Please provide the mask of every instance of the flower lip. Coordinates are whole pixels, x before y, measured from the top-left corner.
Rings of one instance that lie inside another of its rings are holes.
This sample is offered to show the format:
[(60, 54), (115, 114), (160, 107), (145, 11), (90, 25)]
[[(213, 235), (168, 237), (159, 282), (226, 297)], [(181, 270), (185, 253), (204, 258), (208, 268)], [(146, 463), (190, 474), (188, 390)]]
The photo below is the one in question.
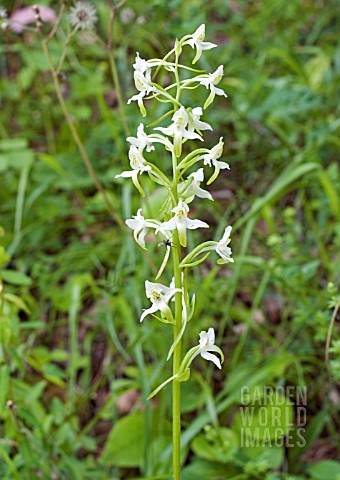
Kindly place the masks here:
[[(193, 347), (190, 352), (191, 354), (185, 367), (188, 368), (194, 359), (199, 355), (206, 360), (211, 361), (221, 370), (221, 361), (222, 360), (223, 363), (224, 357), (223, 351), (219, 347), (215, 345), (215, 334), (214, 330), (211, 326), (206, 333), (206, 331), (201, 331), (199, 335), (199, 344), (197, 347)], [(221, 360), (217, 356), (211, 353), (212, 351), (220, 354)]]

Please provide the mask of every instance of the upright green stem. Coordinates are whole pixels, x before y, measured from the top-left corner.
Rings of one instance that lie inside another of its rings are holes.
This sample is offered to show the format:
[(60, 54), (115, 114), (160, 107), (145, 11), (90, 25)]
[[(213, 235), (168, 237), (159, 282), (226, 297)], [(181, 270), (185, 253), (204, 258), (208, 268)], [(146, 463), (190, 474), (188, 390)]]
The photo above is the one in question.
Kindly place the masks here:
[[(180, 411), (181, 401), (181, 382), (174, 380), (172, 394), (172, 413), (173, 469), (173, 480), (180, 480), (181, 476), (181, 460), (180, 456), (181, 448), (180, 440), (181, 430), (181, 415)], [(177, 230), (175, 230), (174, 237), (173, 256), (173, 264), (175, 284), (176, 288), (183, 289), (181, 274), (181, 270), (179, 266), (181, 259), (181, 247)], [(176, 340), (180, 332), (182, 323), (182, 293), (177, 292), (175, 296), (175, 309), (174, 340)], [(178, 203), (178, 179), (177, 170), (178, 160), (174, 153), (173, 158), (173, 207), (176, 207)], [(178, 373), (181, 363), (181, 341), (179, 341), (174, 349), (173, 358), (173, 376)], [(176, 63), (175, 72), (177, 88), (176, 100), (179, 101), (180, 91), (180, 85), (178, 71), (178, 54), (176, 50)], [(178, 108), (177, 104), (174, 104), (175, 112)]]
[[(175, 380), (173, 383), (173, 397), (172, 412), (173, 416), (172, 420), (173, 434), (173, 476), (174, 480), (180, 480), (180, 470), (181, 466), (180, 459), (180, 443), (181, 421), (180, 409), (181, 395), (181, 382)], [(174, 236), (173, 260), (175, 284), (176, 288), (181, 288), (181, 274), (179, 266), (181, 255), (181, 250), (177, 231)], [(177, 292), (175, 298), (175, 314), (174, 337), (174, 342), (180, 332), (182, 321), (182, 293)], [(174, 350), (173, 359), (173, 375), (178, 373), (181, 363), (181, 341), (179, 341)]]

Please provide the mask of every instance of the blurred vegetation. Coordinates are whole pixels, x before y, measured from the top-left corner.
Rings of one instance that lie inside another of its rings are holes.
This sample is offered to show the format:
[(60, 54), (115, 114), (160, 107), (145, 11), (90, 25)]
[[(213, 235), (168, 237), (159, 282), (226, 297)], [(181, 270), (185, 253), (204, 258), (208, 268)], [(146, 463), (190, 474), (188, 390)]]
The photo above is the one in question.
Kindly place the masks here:
[[(201, 58), (199, 66), (211, 72), (223, 63), (225, 75), (221, 83), (229, 98), (206, 110), (204, 119), (215, 128), (209, 139), (212, 147), (223, 134), (226, 146), (223, 160), (230, 164), (210, 190), (215, 201), (194, 214), (214, 227), (218, 239), (227, 223), (233, 225), (232, 248), (236, 264), (225, 269), (206, 263), (195, 270), (194, 282), (198, 296), (190, 346), (195, 345), (200, 331), (214, 325), (227, 359), (220, 373), (199, 362), (190, 382), (183, 387), (183, 480), (217, 479), (305, 479), (328, 480), (340, 478), (340, 464), (335, 461), (339, 452), (340, 344), (338, 321), (340, 262), (339, 156), (340, 8), (338, 0), (237, 0), (185, 1), (127, 1), (115, 14), (112, 48), (125, 102), (134, 92), (132, 64), (137, 50), (143, 58), (163, 57), (176, 38), (195, 31), (201, 23), (206, 23), (207, 38), (220, 46)], [(112, 217), (86, 170), (59, 106), (38, 35), (30, 30), (19, 34), (6, 30), (0, 32), (0, 176), (0, 260), (2, 287), (0, 294), (0, 479), (168, 479), (170, 468), (170, 394), (166, 388), (152, 403), (143, 400), (169, 373), (165, 359), (172, 338), (165, 338), (163, 327), (149, 319), (141, 325), (137, 321), (145, 304), (144, 279), (151, 278), (164, 253), (153, 243), (146, 260), (128, 233)], [(106, 51), (88, 32), (80, 32), (69, 44), (60, 80), (67, 105), (95, 170), (118, 215), (125, 221), (141, 206), (132, 185), (114, 178), (128, 165), (126, 137)], [(240, 447), (238, 408), (241, 388), (267, 385), (308, 387), (306, 446), (248, 449)], [(110, 1), (97, 1), (99, 35), (107, 38)], [(133, 133), (141, 120), (137, 104), (126, 108), (129, 127)], [(61, 30), (49, 45), (53, 60), (58, 58), (65, 37)], [(158, 209), (161, 201), (146, 180), (143, 185), (152, 198), (144, 209)], [(9, 12), (31, 3), (4, 1)], [(192, 91), (192, 106), (200, 101)], [(162, 112), (153, 111), (149, 117), (155, 119)], [(56, 2), (40, 2), (57, 9)], [(51, 25), (45, 24), (42, 31), (47, 35)]]

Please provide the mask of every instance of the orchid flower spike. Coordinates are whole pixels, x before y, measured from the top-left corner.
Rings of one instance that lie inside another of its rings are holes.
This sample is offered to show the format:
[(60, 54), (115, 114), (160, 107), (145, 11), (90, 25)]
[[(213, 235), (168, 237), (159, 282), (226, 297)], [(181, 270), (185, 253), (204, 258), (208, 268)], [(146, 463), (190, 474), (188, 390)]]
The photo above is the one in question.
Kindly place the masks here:
[(174, 146), (175, 154), (178, 158), (181, 154), (182, 148), (182, 142), (183, 138), (194, 139), (198, 139), (203, 141), (202, 137), (196, 133), (185, 128), (188, 126), (189, 120), (188, 114), (185, 108), (183, 106), (175, 112), (172, 118), (173, 122), (169, 127), (158, 127), (153, 130), (158, 130), (167, 135), (174, 137)]
[(208, 228), (210, 226), (208, 224), (200, 220), (192, 220), (188, 218), (189, 206), (181, 199), (176, 207), (172, 209), (175, 214), (170, 220), (161, 224), (156, 231), (156, 233), (160, 230), (171, 231), (177, 229), (179, 237), (180, 244), (184, 247), (186, 247), (186, 229)]
[(213, 174), (207, 183), (209, 185), (215, 180), (219, 173), (221, 169), (230, 169), (229, 165), (226, 163), (218, 160), (221, 156), (223, 152), (223, 145), (224, 147), (223, 137), (220, 137), (219, 143), (212, 148), (209, 152), (201, 157), (204, 161), (204, 165), (214, 166), (215, 170)]
[(144, 126), (142, 123), (138, 126), (137, 131), (137, 137), (127, 137), (127, 141), (132, 145), (133, 145), (138, 148), (139, 152), (142, 154), (145, 147), (147, 152), (153, 151), (155, 149), (149, 137), (144, 131)]
[(204, 109), (205, 109), (213, 102), (215, 95), (217, 95), (227, 97), (227, 95), (223, 90), (216, 87), (217, 84), (221, 81), (223, 74), (223, 67), (221, 64), (213, 74), (208, 73), (208, 77), (200, 79), (199, 78), (199, 83), (204, 86), (208, 89), (210, 89), (210, 93), (204, 105)]
[(134, 184), (143, 197), (145, 194), (138, 180), (138, 174), (142, 174), (145, 171), (150, 171), (152, 170), (149, 165), (145, 165), (146, 161), (141, 154), (138, 149), (135, 145), (130, 145), (129, 155), (130, 163), (132, 170), (123, 172), (115, 177), (116, 178), (122, 177), (127, 178), (131, 177)]
[(139, 209), (136, 216), (131, 219), (126, 220), (125, 222), (129, 228), (131, 228), (134, 232), (134, 239), (142, 248), (146, 250), (145, 243), (145, 236), (149, 228), (158, 228), (159, 222), (152, 220), (145, 220), (142, 214), (142, 209)]
[(213, 43), (209, 42), (205, 42), (203, 41), (205, 37), (205, 26), (203, 23), (191, 36), (191, 38), (185, 41), (184, 41), (183, 45), (189, 44), (192, 48), (196, 48), (196, 54), (192, 62), (194, 64), (198, 61), (202, 54), (203, 49), (204, 50), (209, 50), (213, 48), (217, 47), (217, 45)]
[(199, 335), (200, 340), (199, 341), (199, 347), (194, 349), (196, 350), (191, 357), (186, 367), (186, 369), (199, 354), (206, 360), (211, 361), (220, 369), (222, 368), (220, 359), (215, 355), (209, 352), (215, 352), (219, 353), (223, 363), (224, 359), (224, 355), (221, 349), (215, 345), (215, 333), (213, 328), (209, 328), (208, 332), (202, 330)]
[(151, 300), (152, 306), (148, 309), (144, 311), (140, 319), (141, 323), (147, 315), (154, 313), (157, 311), (161, 311), (163, 317), (167, 319), (167, 321), (172, 322), (173, 318), (171, 311), (168, 305), (167, 305), (170, 300), (175, 294), (177, 292), (182, 292), (182, 290), (178, 288), (167, 287), (163, 285), (158, 283), (154, 283), (147, 281), (145, 283), (146, 296)]

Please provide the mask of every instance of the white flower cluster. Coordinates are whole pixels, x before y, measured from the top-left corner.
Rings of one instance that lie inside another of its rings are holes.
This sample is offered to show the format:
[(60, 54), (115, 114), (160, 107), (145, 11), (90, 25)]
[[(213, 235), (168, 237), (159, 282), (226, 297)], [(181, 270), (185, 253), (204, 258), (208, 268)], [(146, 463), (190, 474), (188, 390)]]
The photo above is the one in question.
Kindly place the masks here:
[[(167, 250), (157, 278), (162, 274), (170, 256), (171, 247), (178, 249), (180, 257), (182, 247), (187, 247), (187, 230), (210, 227), (207, 222), (189, 217), (189, 205), (196, 197), (213, 201), (211, 193), (201, 187), (204, 180), (205, 169), (213, 168), (207, 186), (215, 180), (222, 169), (229, 169), (229, 165), (221, 159), (224, 145), (223, 138), (210, 150), (201, 146), (204, 141), (202, 132), (211, 131), (212, 127), (201, 119), (203, 112), (213, 101), (216, 95), (227, 97), (224, 91), (217, 87), (223, 76), (223, 65), (219, 66), (213, 74), (202, 74), (196, 70), (179, 64), (178, 59), (185, 44), (190, 46), (197, 51), (192, 63), (196, 63), (204, 50), (210, 50), (218, 45), (204, 41), (205, 26), (201, 25), (193, 34), (184, 36), (163, 59), (143, 60), (138, 53), (134, 64), (134, 82), (139, 93), (129, 98), (128, 103), (136, 101), (143, 116), (147, 114), (143, 100), (151, 98), (172, 104), (173, 109), (161, 117), (160, 121), (172, 115), (170, 125), (162, 127), (155, 127), (153, 133), (147, 134), (142, 123), (138, 127), (136, 137), (128, 137), (130, 168), (115, 177), (130, 178), (143, 197), (145, 193), (139, 179), (144, 173), (167, 190), (167, 197), (164, 210), (164, 218), (160, 220), (144, 218), (141, 207), (133, 218), (126, 221), (127, 226), (133, 230), (136, 242), (145, 250), (145, 239), (149, 230), (153, 229), (155, 235), (161, 235)], [(146, 295), (152, 305), (141, 314), (140, 321), (151, 315), (162, 322), (176, 324), (169, 302), (176, 299), (182, 306), (182, 322), (181, 331), (170, 350), (169, 357), (182, 336), (194, 309), (194, 295), (190, 301), (187, 287), (184, 283), (183, 271), (204, 261), (211, 252), (215, 251), (219, 255), (218, 264), (233, 262), (231, 250), (229, 246), (232, 227), (226, 226), (222, 239), (218, 241), (208, 241), (197, 246), (182, 259), (178, 266), (181, 272), (181, 281), (173, 279), (169, 287), (159, 283), (145, 282)], [(199, 345), (190, 350), (184, 358), (180, 370), (183, 374), (198, 354), (221, 368), (220, 359), (208, 352), (218, 352), (223, 360), (223, 352), (214, 344), (215, 336), (214, 331), (211, 327), (207, 332), (201, 332)], [(155, 151), (156, 144), (161, 144), (171, 156), (172, 166), (172, 174), (171, 178), (155, 164), (148, 160), (148, 153)], [(210, 91), (203, 106), (188, 107), (183, 104), (181, 97), (185, 91), (203, 86)], [(155, 79), (161, 67), (175, 75), (175, 82), (164, 88), (156, 83)], [(200, 140), (200, 147), (183, 156), (183, 145), (190, 140)], [(179, 71), (182, 68), (194, 73), (194, 77), (180, 80)], [(175, 61), (170, 61), (171, 55), (175, 55)], [(199, 168), (192, 171), (197, 163)]]

